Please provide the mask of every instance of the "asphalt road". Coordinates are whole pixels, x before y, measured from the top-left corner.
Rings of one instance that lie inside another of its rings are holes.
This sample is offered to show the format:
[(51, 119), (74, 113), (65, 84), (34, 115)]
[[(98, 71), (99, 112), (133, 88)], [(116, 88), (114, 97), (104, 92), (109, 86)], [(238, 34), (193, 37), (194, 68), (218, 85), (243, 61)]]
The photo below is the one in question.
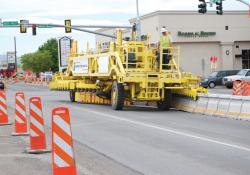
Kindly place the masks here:
[[(8, 105), (14, 107), (14, 93), (17, 91), (24, 91), (27, 99), (32, 96), (40, 96), (43, 101), (43, 110), (47, 125), (50, 126), (51, 114), (52, 107), (64, 106), (69, 107), (71, 115), (72, 125), (74, 140), (81, 144), (82, 148), (87, 147), (95, 151), (95, 153), (105, 157), (107, 160), (99, 159), (95, 161), (111, 161), (124, 168), (118, 168), (119, 171), (109, 172), (109, 174), (123, 174), (174, 175), (219, 175), (250, 175), (250, 122), (193, 114), (172, 110), (168, 112), (158, 111), (156, 109), (146, 108), (130, 107), (126, 108), (122, 111), (113, 111), (110, 106), (102, 105), (95, 105), (75, 103), (70, 103), (68, 93), (62, 92), (49, 91), (46, 87), (32, 86), (21, 84), (16, 85), (10, 85), (8, 88)], [(82, 163), (79, 156), (76, 160), (77, 164)], [(113, 169), (111, 166), (106, 169)], [(96, 162), (96, 166), (101, 165)]]
[(223, 94), (232, 95), (233, 89), (229, 89), (224, 86), (216, 86), (216, 87), (212, 89), (208, 88), (208, 92), (212, 94)]

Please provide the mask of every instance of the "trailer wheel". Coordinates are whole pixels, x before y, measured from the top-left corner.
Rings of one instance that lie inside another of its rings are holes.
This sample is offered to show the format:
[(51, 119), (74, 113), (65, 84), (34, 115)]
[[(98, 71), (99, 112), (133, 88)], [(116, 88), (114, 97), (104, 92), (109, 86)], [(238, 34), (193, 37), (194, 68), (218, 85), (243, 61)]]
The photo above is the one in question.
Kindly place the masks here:
[(124, 88), (122, 84), (121, 83), (117, 83), (115, 80), (112, 85), (111, 95), (111, 99), (112, 109), (117, 110), (122, 110), (124, 105)]
[(172, 91), (168, 89), (166, 89), (165, 92), (165, 96), (163, 101), (161, 101), (157, 102), (158, 109), (160, 110), (164, 110), (168, 111), (170, 109), (172, 101)]
[(70, 98), (71, 103), (72, 102), (76, 102), (75, 95), (75, 91), (71, 91), (69, 92)]

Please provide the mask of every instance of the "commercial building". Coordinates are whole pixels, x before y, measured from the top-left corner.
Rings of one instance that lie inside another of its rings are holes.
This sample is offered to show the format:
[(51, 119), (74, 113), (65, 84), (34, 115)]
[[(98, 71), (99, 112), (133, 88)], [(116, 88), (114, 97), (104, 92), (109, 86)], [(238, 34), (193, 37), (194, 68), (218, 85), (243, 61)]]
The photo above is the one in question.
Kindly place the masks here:
[[(141, 16), (141, 21), (142, 35), (150, 34), (150, 43), (158, 43), (161, 33), (161, 28), (164, 26), (170, 31), (173, 39), (173, 44), (176, 46), (180, 46), (180, 66), (182, 71), (191, 72), (198, 76), (206, 76), (215, 70), (222, 70), (235, 69), (250, 68), (250, 19), (247, 11), (227, 11), (222, 15), (217, 15), (216, 12), (209, 12), (204, 15), (199, 14), (195, 11), (158, 11)], [(101, 36), (96, 36), (96, 42), (101, 43), (105, 46), (112, 39)], [(213, 56), (218, 58), (215, 69), (211, 67), (211, 63), (210, 60)], [(99, 32), (114, 34), (116, 30), (110, 29), (100, 29)], [(135, 21), (135, 19), (131, 19), (130, 22), (132, 25)], [(129, 31), (125, 31), (125, 35), (129, 35)]]

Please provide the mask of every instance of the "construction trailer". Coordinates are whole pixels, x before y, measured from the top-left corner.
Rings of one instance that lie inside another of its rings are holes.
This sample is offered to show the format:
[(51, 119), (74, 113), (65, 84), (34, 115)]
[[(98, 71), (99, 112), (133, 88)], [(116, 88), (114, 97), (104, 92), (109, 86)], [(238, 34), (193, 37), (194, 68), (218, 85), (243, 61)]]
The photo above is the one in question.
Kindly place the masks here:
[[(67, 70), (63, 73), (54, 74), (52, 81), (49, 85), (51, 90), (69, 91), (70, 100), (74, 102), (76, 101), (86, 103), (110, 104), (114, 110), (122, 110), (125, 105), (130, 105), (137, 101), (150, 102), (155, 102), (160, 110), (168, 110), (171, 106), (174, 95), (190, 97), (196, 100), (198, 93), (207, 93), (207, 90), (199, 86), (200, 78), (193, 77), (191, 73), (181, 72), (179, 67), (180, 47), (174, 47), (168, 48), (168, 53), (163, 53), (163, 50), (150, 45), (147, 41), (136, 41), (134, 31), (130, 39), (123, 39), (123, 35), (122, 30), (117, 29), (117, 36), (116, 41), (110, 43), (108, 48), (103, 50), (99, 48), (96, 53), (92, 53), (88, 48), (85, 54), (77, 54), (77, 41), (73, 42), (71, 51), (71, 55), (68, 60), (68, 65)], [(170, 61), (168, 64), (163, 64), (163, 54), (167, 54)]]

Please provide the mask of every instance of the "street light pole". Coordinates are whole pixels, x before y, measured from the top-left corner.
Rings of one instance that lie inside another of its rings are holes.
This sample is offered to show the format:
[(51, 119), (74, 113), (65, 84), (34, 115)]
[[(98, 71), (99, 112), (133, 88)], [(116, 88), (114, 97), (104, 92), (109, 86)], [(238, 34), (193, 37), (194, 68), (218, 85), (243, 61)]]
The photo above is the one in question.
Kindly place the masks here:
[(15, 60), (15, 72), (17, 72), (17, 59), (16, 46), (16, 37), (14, 35), (14, 46)]
[(136, 24), (137, 28), (137, 40), (140, 41), (141, 41), (141, 25), (140, 21), (139, 8), (139, 2), (138, 1), (140, 0), (136, 0), (137, 15), (137, 26)]

